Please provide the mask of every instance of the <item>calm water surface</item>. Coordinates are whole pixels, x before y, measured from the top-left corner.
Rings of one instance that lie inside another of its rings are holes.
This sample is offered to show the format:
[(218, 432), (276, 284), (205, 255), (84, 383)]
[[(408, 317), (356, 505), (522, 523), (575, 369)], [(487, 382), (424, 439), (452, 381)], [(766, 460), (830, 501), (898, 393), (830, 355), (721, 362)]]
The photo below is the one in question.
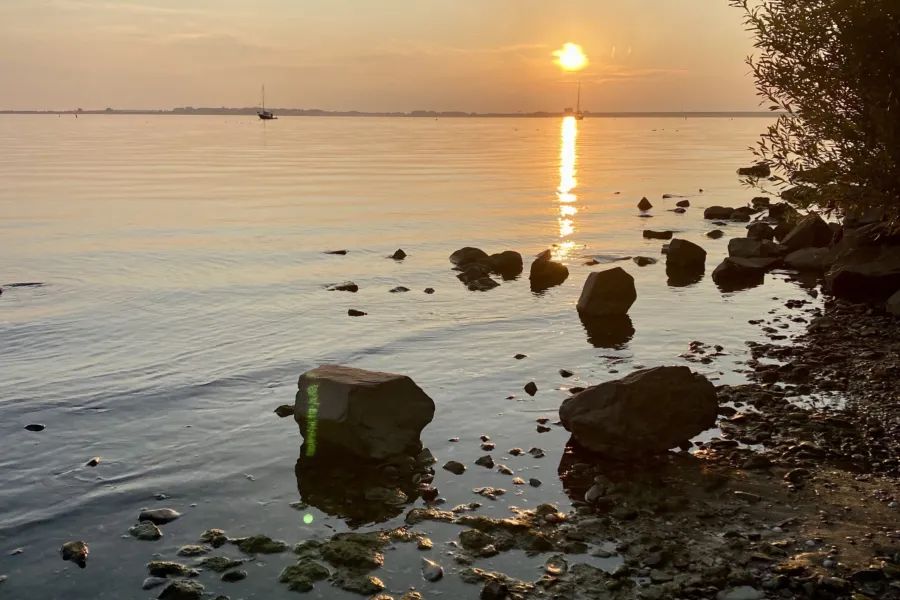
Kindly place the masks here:
[[(536, 433), (534, 418), (555, 415), (566, 386), (592, 384), (623, 376), (639, 365), (686, 364), (682, 357), (692, 339), (725, 346), (725, 355), (708, 365), (691, 365), (722, 383), (740, 382), (747, 341), (762, 337), (747, 321), (806, 293), (776, 274), (762, 288), (723, 294), (708, 277), (728, 245), (705, 238), (704, 206), (745, 204), (755, 194), (740, 185), (733, 171), (750, 160), (746, 150), (766, 124), (766, 119), (701, 119), (475, 120), (288, 118), (266, 124), (242, 117), (0, 116), (0, 233), (5, 244), (0, 266), (0, 450), (0, 574), (10, 575), (0, 588), (2, 598), (143, 598), (144, 563), (156, 552), (168, 557), (212, 526), (236, 536), (264, 532), (290, 542), (326, 536), (347, 526), (312, 506), (312, 525), (288, 505), (300, 498), (294, 468), (301, 441), (295, 422), (271, 414), (277, 404), (292, 403), (299, 374), (324, 362), (407, 373), (435, 399), (438, 413), (422, 439), (442, 463), (452, 457), (469, 465), (481, 453), (477, 436), (488, 433), (497, 444), (494, 459), (545, 485), (515, 491), (508, 477), (475, 467), (459, 478), (439, 469), (435, 483), (451, 506), (475, 500), (471, 487), (505, 486), (509, 495), (481, 510), (497, 517), (547, 500), (568, 507), (556, 472), (566, 432)], [(639, 297), (631, 311), (633, 338), (586, 331), (573, 306), (591, 268), (583, 265), (591, 257), (606, 263), (637, 255), (659, 257), (661, 242), (641, 239), (644, 228), (672, 229), (709, 250), (706, 278), (685, 288), (668, 285), (663, 263), (640, 269), (629, 260), (618, 263), (635, 277)], [(526, 276), (486, 293), (470, 293), (457, 281), (446, 256), (465, 244), (495, 252), (511, 248), (526, 256)], [(402, 549), (389, 556), (381, 577), (394, 594), (410, 588), (476, 598), (477, 591), (450, 577), (434, 585), (421, 581), (415, 550)], [(244, 598), (293, 598), (276, 580), (287, 555), (250, 565), (248, 580), (232, 586), (204, 573), (206, 590)], [(566, 283), (537, 296), (528, 287), (529, 257), (553, 245), (572, 273)], [(141, 507), (170, 506), (185, 513), (158, 542), (140, 542), (126, 536)], [(58, 559), (60, 544), (82, 538), (92, 547), (87, 571)], [(457, 535), (454, 527), (425, 524), (445, 569), (455, 569), (444, 544)], [(494, 566), (516, 563), (522, 577), (538, 578), (537, 561), (498, 559)], [(545, 459), (503, 456), (513, 446), (545, 448)], [(682, 216), (662, 194), (687, 195), (693, 206)], [(324, 291), (326, 286), (348, 279), (361, 286), (357, 294)], [(635, 206), (642, 195), (654, 202), (653, 219), (639, 218)], [(399, 247), (410, 255), (403, 263), (384, 258)], [(320, 583), (313, 597), (343, 596)], [(532, 379), (541, 391), (531, 399), (521, 389)], [(728, 236), (743, 235), (743, 224), (724, 227)], [(349, 307), (367, 311), (366, 318), (347, 318)], [(34, 422), (47, 424), (40, 434), (22, 429)], [(16, 282), (43, 282), (42, 287), (5, 287)], [(577, 374), (566, 381), (557, 372), (563, 366)], [(102, 459), (96, 469), (83, 466), (94, 455)], [(412, 291), (395, 295), (387, 291), (402, 284)], [(329, 249), (348, 249), (347, 256), (325, 255)]]

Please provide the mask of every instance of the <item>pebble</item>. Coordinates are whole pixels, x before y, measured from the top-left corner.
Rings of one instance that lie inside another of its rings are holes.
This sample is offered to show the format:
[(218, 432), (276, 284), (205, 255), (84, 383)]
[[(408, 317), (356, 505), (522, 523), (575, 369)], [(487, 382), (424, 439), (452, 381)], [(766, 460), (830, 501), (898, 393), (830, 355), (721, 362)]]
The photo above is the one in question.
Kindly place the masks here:
[(530, 478), (528, 482), (532, 487), (539, 487), (543, 484), (542, 483), (539, 479), (535, 478)]
[(420, 550), (429, 550), (433, 548), (433, 542), (429, 538), (423, 537), (418, 539), (417, 548)]
[(88, 545), (82, 541), (71, 541), (64, 544), (60, 550), (63, 561), (71, 561), (77, 564), (82, 568), (86, 568), (86, 560), (89, 553)]
[(534, 396), (537, 393), (538, 389), (535, 383), (533, 381), (528, 383), (524, 386), (524, 391), (530, 395), (530, 396)]
[(524, 485), (526, 482), (522, 479), (518, 477), (515, 477), (512, 481), (513, 484), (516, 485)]
[(430, 560), (422, 558), (422, 574), (425, 579), (430, 582), (435, 582), (443, 578), (443, 570), (441, 566)]
[(513, 475), (514, 473), (511, 469), (506, 466), (502, 464), (498, 466), (497, 471), (505, 475)]
[(550, 432), (551, 428), (545, 425), (538, 424), (535, 430), (539, 433), (543, 433)]
[(100, 462), (100, 457), (93, 457), (93, 458), (89, 460), (86, 464), (86, 466), (92, 467), (96, 467)]
[(429, 287), (430, 288), (425, 288), (424, 293), (427, 294), (434, 294), (435, 292), (435, 290), (434, 289)]
[(490, 437), (486, 435), (481, 435), (479, 439), (483, 442), (487, 442), (490, 441)]
[(143, 509), (139, 515), (139, 521), (149, 521), (154, 524), (159, 525), (166, 524), (179, 518), (181, 514), (170, 508), (161, 508), (157, 509)]
[(508, 455), (509, 454), (513, 456), (519, 456), (525, 453), (523, 450), (519, 448), (513, 448), (508, 451)]
[(163, 535), (160, 529), (152, 521), (141, 521), (129, 529), (129, 534), (138, 539), (138, 540), (149, 541), (154, 541), (160, 539)]
[(411, 291), (409, 290), (410, 289), (403, 286), (398, 286), (390, 290), (390, 293), (399, 293)]
[(464, 465), (456, 461), (448, 461), (442, 468), (456, 475), (461, 475), (465, 472), (466, 468)]
[(494, 461), (490, 455), (485, 455), (475, 460), (475, 465), (493, 469), (494, 465)]
[(526, 354), (523, 354), (519, 353), (521, 354), (517, 354), (513, 357), (517, 360), (521, 360), (528, 357)]
[(566, 369), (560, 369), (559, 372), (560, 376), (564, 378), (569, 378), (573, 376), (575, 374), (571, 371)]
[(481, 449), (485, 451), (493, 451), (495, 448), (495, 444), (490, 442), (486, 442), (481, 445)]
[(352, 317), (357, 317), (366, 316), (368, 313), (354, 309), (349, 309), (348, 311), (348, 315)]
[(46, 426), (43, 424), (29, 424), (25, 426), (26, 430), (34, 432), (39, 432), (44, 430)]

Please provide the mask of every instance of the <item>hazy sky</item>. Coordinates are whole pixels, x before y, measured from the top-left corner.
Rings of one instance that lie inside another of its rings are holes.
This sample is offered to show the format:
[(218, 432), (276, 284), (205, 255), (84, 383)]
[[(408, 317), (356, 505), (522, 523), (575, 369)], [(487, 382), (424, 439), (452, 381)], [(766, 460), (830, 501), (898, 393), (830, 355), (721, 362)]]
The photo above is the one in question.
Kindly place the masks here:
[(177, 106), (256, 106), (262, 83), (266, 83), (268, 106), (341, 110), (406, 111), (418, 109), (512, 112), (559, 109), (574, 102), (576, 76), (563, 76), (550, 54), (567, 41), (581, 44), (592, 62), (581, 74), (584, 87), (582, 108), (597, 111), (757, 110), (758, 104), (743, 59), (752, 50), (738, 12), (721, 0), (339, 0), (0, 0), (0, 109), (135, 108), (169, 108)]

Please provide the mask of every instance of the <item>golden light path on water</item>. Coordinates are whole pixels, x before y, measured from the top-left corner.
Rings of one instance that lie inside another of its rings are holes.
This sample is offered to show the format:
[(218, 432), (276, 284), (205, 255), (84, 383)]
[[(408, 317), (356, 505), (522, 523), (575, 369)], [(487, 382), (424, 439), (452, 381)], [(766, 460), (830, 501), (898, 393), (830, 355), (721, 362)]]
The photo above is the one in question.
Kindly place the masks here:
[(576, 147), (578, 130), (576, 118), (572, 117), (565, 117), (562, 122), (561, 131), (560, 176), (560, 183), (557, 192), (557, 196), (559, 204), (559, 233), (560, 241), (555, 249), (554, 255), (558, 258), (564, 258), (568, 256), (575, 246), (574, 242), (568, 239), (575, 231), (574, 217), (578, 214), (578, 210), (576, 206), (577, 196), (574, 191), (577, 186), (576, 171), (577, 156)]

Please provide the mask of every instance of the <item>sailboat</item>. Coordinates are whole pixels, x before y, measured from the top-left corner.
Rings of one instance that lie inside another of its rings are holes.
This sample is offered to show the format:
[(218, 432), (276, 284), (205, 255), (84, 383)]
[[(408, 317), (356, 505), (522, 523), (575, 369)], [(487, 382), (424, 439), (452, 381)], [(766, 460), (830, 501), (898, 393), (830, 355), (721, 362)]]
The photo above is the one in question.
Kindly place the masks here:
[(262, 89), (262, 97), (261, 110), (258, 111), (258, 115), (261, 120), (274, 120), (278, 118), (271, 112), (265, 109), (265, 87), (263, 84)]
[(567, 107), (564, 111), (564, 117), (573, 117), (579, 121), (583, 120), (584, 116), (580, 108), (581, 82), (579, 78), (578, 88), (577, 105), (574, 111), (571, 107)]

